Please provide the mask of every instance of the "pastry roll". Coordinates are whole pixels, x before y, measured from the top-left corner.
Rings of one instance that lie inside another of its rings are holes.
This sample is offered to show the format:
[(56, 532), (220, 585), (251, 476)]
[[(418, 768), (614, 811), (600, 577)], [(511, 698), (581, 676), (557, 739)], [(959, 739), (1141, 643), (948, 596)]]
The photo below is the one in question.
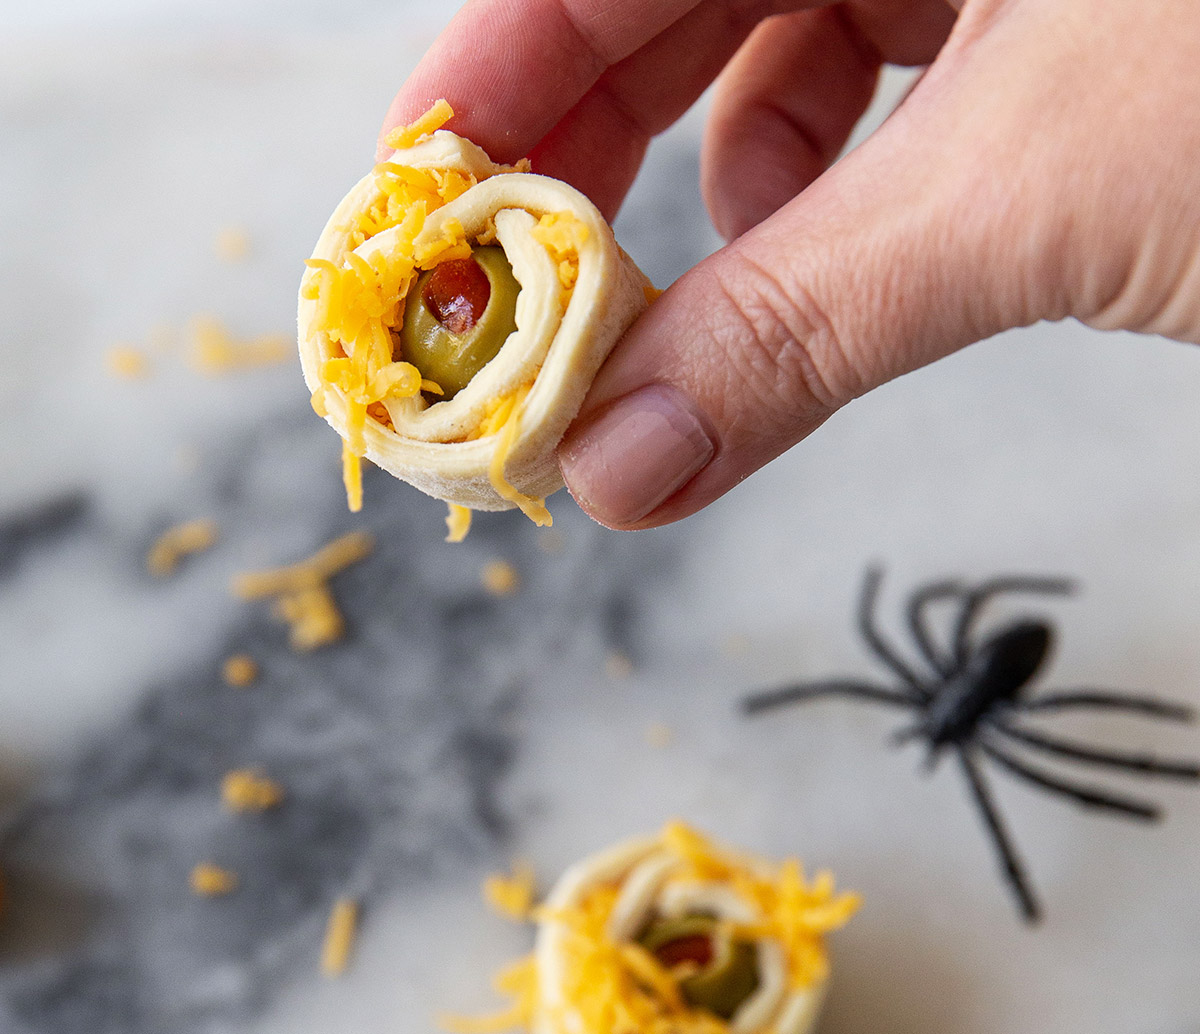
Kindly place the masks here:
[(360, 457), (449, 504), (460, 525), (472, 510), (520, 508), (538, 523), (550, 523), (543, 499), (562, 485), (553, 452), (603, 361), (621, 334), (647, 306), (654, 292), (649, 282), (616, 243), (610, 228), (588, 199), (564, 182), (530, 173), (527, 163), (512, 167), (495, 164), (476, 144), (437, 127), (451, 115), (442, 101), (424, 117), (388, 138), (397, 151), (356, 185), (337, 207), (317, 243), (300, 289), (298, 339), (303, 371), (315, 408), (343, 437), (344, 472), (352, 510), (361, 505)]
[(835, 892), (832, 875), (823, 872), (808, 882), (796, 860), (777, 865), (715, 845), (690, 827), (673, 822), (658, 836), (634, 839), (595, 854), (568, 868), (535, 914), (537, 928), (534, 954), (523, 969), (515, 966), (500, 983), (518, 999), (515, 1010), (475, 1026), (455, 1024), (458, 1031), (524, 1027), (536, 1034), (808, 1034), (813, 1029), (829, 976), (826, 934), (843, 926), (859, 906), (857, 894)]

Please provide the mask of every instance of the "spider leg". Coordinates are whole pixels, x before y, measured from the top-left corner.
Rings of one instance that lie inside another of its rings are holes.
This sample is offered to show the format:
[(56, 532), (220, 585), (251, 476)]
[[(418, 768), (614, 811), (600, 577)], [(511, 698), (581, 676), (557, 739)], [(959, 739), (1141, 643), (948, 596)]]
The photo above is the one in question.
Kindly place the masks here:
[(1045, 790), (1062, 795), (1083, 806), (1106, 809), (1131, 818), (1155, 821), (1161, 817), (1161, 811), (1157, 806), (1133, 798), (1111, 793), (1105, 789), (1077, 784), (1050, 774), (1025, 760), (1015, 756), (999, 746), (984, 739), (980, 745), (985, 754), (1013, 775)]
[(1183, 779), (1200, 779), (1200, 763), (1180, 760), (1163, 760), (1149, 754), (1133, 753), (1093, 749), (1073, 741), (1016, 727), (1001, 718), (989, 723), (990, 727), (1009, 738), (1049, 754), (1095, 765), (1121, 769), (1144, 775), (1155, 775)]
[(965, 747), (959, 745), (957, 752), (961, 767), (966, 777), (976, 804), (999, 857), (1005, 879), (1016, 897), (1022, 916), (1026, 922), (1035, 923), (1040, 919), (1041, 911), (1021, 862), (999, 815), (990, 791), (981, 773)]
[(929, 604), (962, 594), (963, 590), (959, 583), (949, 580), (943, 580), (922, 587), (911, 596), (907, 608), (907, 623), (912, 636), (922, 654), (934, 670), (944, 677), (952, 673), (955, 666), (954, 658), (938, 648), (929, 631), (925, 611)]
[(741, 703), (742, 711), (750, 716), (779, 706), (832, 696), (845, 696), (901, 707), (917, 707), (919, 703), (913, 696), (905, 692), (848, 680), (829, 680), (783, 687), (756, 693), (744, 698)]
[(998, 577), (983, 583), (967, 595), (956, 625), (953, 638), (955, 663), (961, 667), (968, 655), (970, 633), (980, 609), (995, 596), (1014, 592), (1023, 593), (1065, 595), (1073, 592), (1074, 584), (1065, 578), (1020, 576)]
[(877, 630), (874, 623), (874, 609), (883, 575), (882, 567), (877, 566), (868, 567), (861, 594), (858, 611), (858, 627), (862, 637), (873, 654), (896, 674), (911, 690), (914, 696), (922, 701), (928, 700), (929, 696), (920, 679)]
[(1157, 698), (1092, 689), (1074, 689), (1040, 696), (1030, 700), (1019, 700), (1011, 706), (1017, 711), (1057, 711), (1072, 708), (1090, 708), (1123, 711), (1148, 717), (1189, 723), (1195, 716), (1194, 709), (1186, 704)]

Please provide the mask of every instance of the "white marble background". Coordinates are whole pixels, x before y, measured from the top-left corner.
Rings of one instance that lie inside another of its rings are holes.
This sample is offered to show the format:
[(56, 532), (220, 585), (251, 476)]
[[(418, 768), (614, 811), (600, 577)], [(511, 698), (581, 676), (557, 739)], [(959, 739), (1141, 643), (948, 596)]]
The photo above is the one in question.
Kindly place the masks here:
[[(516, 854), (532, 859), (546, 880), (577, 855), (678, 814), (726, 838), (772, 854), (799, 853), (866, 895), (863, 913), (840, 938), (825, 1034), (1055, 1031), (1064, 1034), (1189, 1034), (1200, 1028), (1200, 787), (1112, 780), (1166, 804), (1168, 821), (1152, 828), (1086, 813), (996, 776), (997, 793), (1049, 913), (1038, 930), (1018, 924), (956, 770), (920, 775), (918, 751), (886, 747), (897, 717), (839, 701), (745, 722), (733, 706), (744, 691), (794, 679), (874, 673), (852, 633), (852, 609), (866, 562), (886, 561), (885, 620), (897, 637), (903, 592), (935, 576), (1054, 571), (1079, 578), (1078, 597), (1031, 608), (1053, 616), (1062, 638), (1043, 686), (1101, 684), (1200, 701), (1200, 408), (1200, 356), (1184, 345), (1054, 324), (999, 337), (867, 396), (705, 513), (669, 530), (632, 536), (601, 532), (555, 498), (564, 551), (548, 555), (522, 520), (485, 516), (458, 551), (440, 543), (441, 507), (373, 478), (361, 520), (341, 509), (334, 440), (313, 416), (293, 367), (209, 380), (163, 353), (146, 382), (115, 381), (104, 369), (105, 350), (210, 311), (240, 335), (289, 330), (300, 265), (332, 205), (369, 164), (377, 123), (394, 89), (454, 6), (431, 2), (77, 1), (0, 9), (0, 530), (49, 500), (73, 499), (57, 529), (0, 538), (0, 761), (9, 816), (0, 851), (14, 899), (0, 930), (0, 1029), (20, 1034), (427, 1032), (437, 1011), (487, 1006), (487, 975), (528, 942), (478, 903), (478, 880)], [(339, 531), (365, 524), (384, 538), (379, 555), (337, 583), (355, 634), (317, 658), (295, 659), (262, 611), (228, 597), (232, 571), (296, 559)], [(657, 145), (618, 225), (619, 237), (661, 285), (714, 246), (694, 184), (698, 122), (692, 117)], [(227, 766), (267, 761), (286, 773), (295, 801), (275, 823), (246, 833), (215, 818), (212, 783)], [(218, 519), (221, 544), (163, 584), (143, 574), (142, 552), (166, 524), (203, 515)], [(332, 895), (361, 892), (367, 914), (350, 973), (335, 983), (315, 976), (321, 921)], [(1076, 715), (1054, 719), (1055, 729), (1125, 747), (1200, 755), (1197, 731)], [(265, 875), (229, 902), (193, 902), (184, 887), (191, 862), (221, 844)], [(518, 597), (494, 602), (477, 589), (475, 572), (490, 555), (513, 559), (525, 579)], [(221, 658), (244, 647), (263, 659), (264, 683), (231, 697), (215, 677)], [(227, 223), (247, 228), (253, 251), (244, 265), (218, 261), (212, 240)], [(603, 669), (612, 648), (635, 658), (633, 675), (614, 681)], [(655, 722), (674, 731), (670, 746), (649, 744)]]

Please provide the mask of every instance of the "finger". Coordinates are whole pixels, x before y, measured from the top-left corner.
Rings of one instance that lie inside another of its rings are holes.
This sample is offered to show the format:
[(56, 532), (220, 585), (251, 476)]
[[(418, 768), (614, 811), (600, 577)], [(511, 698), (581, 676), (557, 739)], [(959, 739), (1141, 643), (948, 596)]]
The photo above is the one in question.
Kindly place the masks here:
[(706, 128), (701, 161), (701, 191), (715, 227), (728, 240), (734, 239), (798, 194), (832, 163), (873, 96), (881, 60), (840, 9), (824, 9), (774, 17), (759, 25), (719, 78)]
[[(778, 212), (681, 278), (633, 327), (607, 361), (558, 453), (566, 483), (582, 507), (603, 524), (623, 528), (650, 527), (679, 519), (706, 505), (813, 430), (837, 408), (871, 388), (1003, 328), (1064, 314), (1051, 265), (1062, 237), (1054, 215), (1063, 198), (1013, 190), (1046, 156), (1026, 153), (1029, 112), (997, 88), (1023, 51), (1013, 44), (993, 47), (994, 57), (944, 55), (900, 109), (868, 140)], [(972, 32), (959, 35), (972, 48)]]
[[(449, 27), (391, 104), (380, 140), (392, 126), (412, 119), (439, 96), (446, 96), (457, 113), (450, 127), (481, 144), (496, 159), (510, 162), (529, 154), (537, 171), (565, 180), (585, 192), (611, 220), (635, 176), (650, 137), (668, 127), (694, 103), (761, 19), (778, 11), (819, 4), (825, 0), (708, 0), (650, 4), (621, 0), (605, 9), (607, 16), (622, 10), (626, 16), (619, 28), (599, 34), (591, 23), (582, 29), (584, 0), (563, 0), (550, 14), (541, 9), (545, 0), (521, 0), (522, 17), (508, 24), (497, 17), (498, 0), (468, 5)], [(488, 49), (504, 40), (500, 54)], [(675, 21), (666, 23), (667, 15), (682, 12)]]
[(649, 140), (675, 122), (698, 99), (754, 29), (763, 7), (732, 4), (729, 0), (705, 0), (685, 16), (622, 61), (609, 68), (531, 153), (535, 170), (568, 181), (589, 196), (611, 221), (637, 172)]
[(904, 66), (926, 65), (933, 61), (948, 37), (957, 17), (958, 0), (952, 5), (945, 0), (847, 0), (843, 8), (848, 20), (886, 63)]
[[(946, 41), (957, 14), (942, 0), (876, 0), (870, 5), (850, 5), (771, 18), (760, 25), (719, 78), (709, 119), (702, 162), (702, 192), (715, 226), (729, 240), (768, 216), (812, 181), (834, 161), (871, 100), (881, 63), (931, 62)], [(762, 171), (748, 180), (742, 171), (748, 167)]]
[(382, 139), (393, 126), (409, 123), (439, 98), (447, 98), (456, 112), (453, 129), (482, 146), (495, 160), (512, 162), (524, 156), (574, 106), (607, 68), (628, 56), (693, 9), (697, 0), (473, 0), (465, 4), (443, 31), (396, 96), (388, 110), (380, 136), (380, 151), (387, 152)]

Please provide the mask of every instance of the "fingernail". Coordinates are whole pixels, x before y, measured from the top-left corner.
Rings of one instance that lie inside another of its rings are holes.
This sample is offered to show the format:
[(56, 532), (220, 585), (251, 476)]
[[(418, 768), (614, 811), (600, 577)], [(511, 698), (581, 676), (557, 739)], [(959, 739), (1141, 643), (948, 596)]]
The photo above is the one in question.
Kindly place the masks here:
[(617, 399), (577, 431), (572, 432), (559, 448), (559, 465), (572, 495), (591, 516), (607, 526), (624, 526), (642, 519), (687, 483), (708, 463), (715, 451), (714, 441), (692, 401), (673, 387), (652, 384)]

